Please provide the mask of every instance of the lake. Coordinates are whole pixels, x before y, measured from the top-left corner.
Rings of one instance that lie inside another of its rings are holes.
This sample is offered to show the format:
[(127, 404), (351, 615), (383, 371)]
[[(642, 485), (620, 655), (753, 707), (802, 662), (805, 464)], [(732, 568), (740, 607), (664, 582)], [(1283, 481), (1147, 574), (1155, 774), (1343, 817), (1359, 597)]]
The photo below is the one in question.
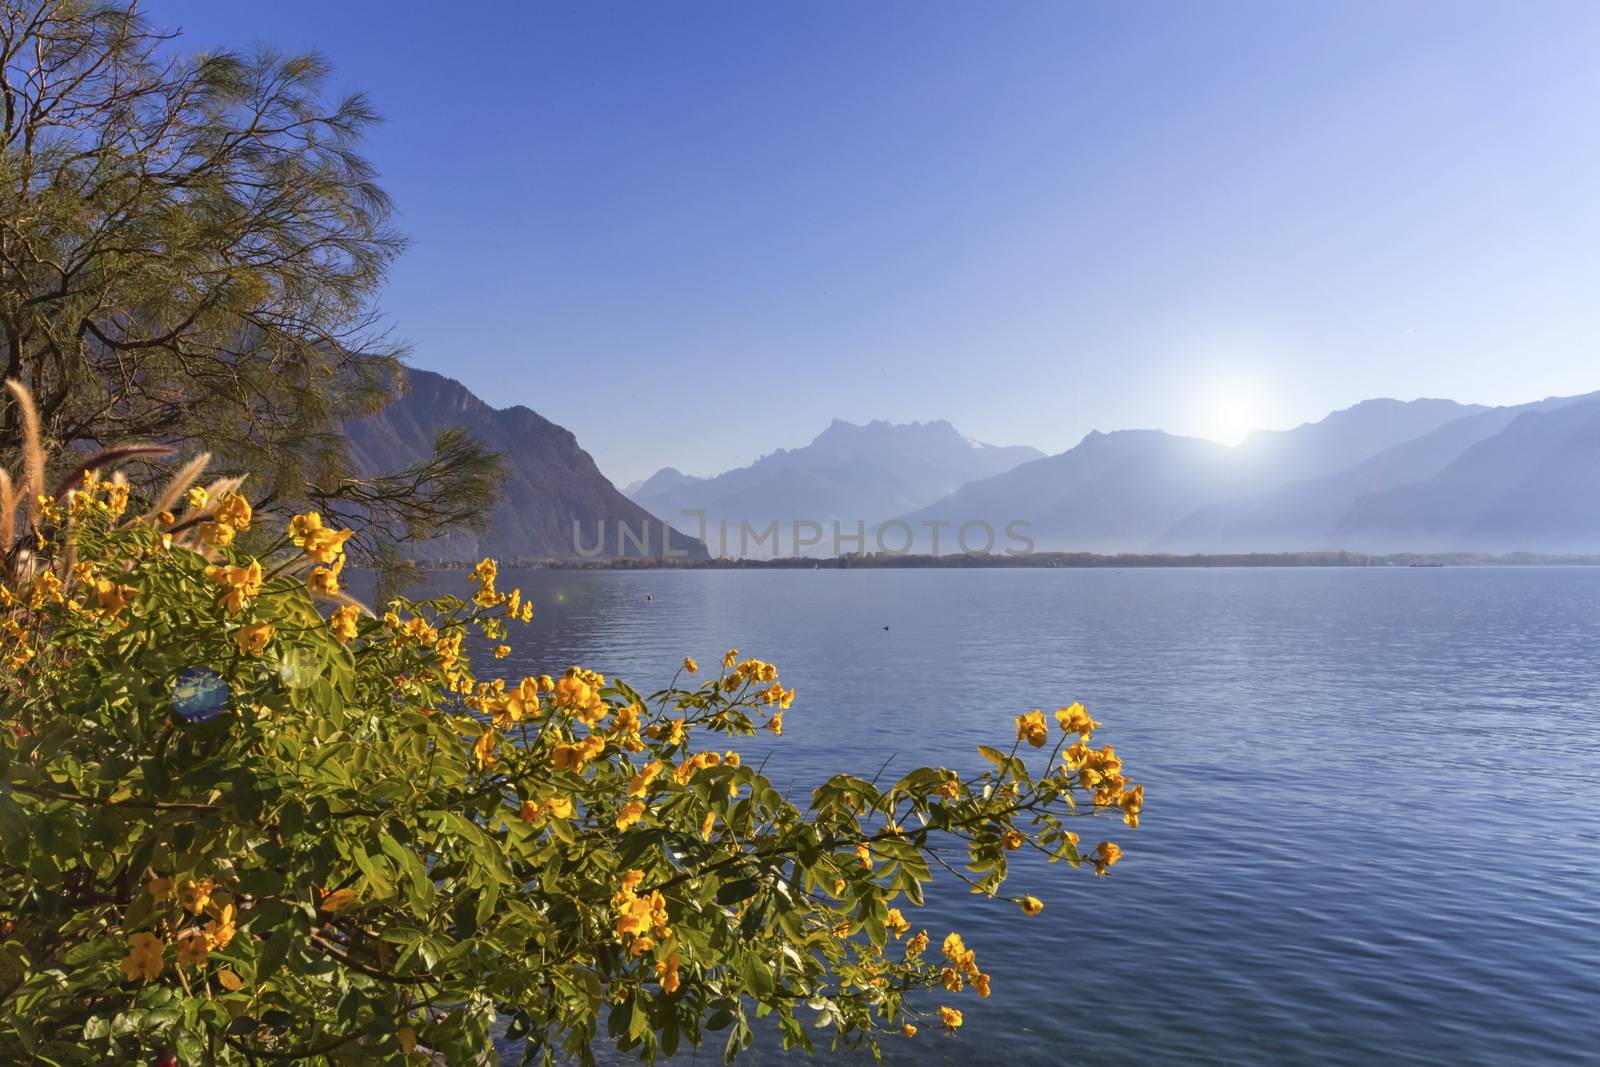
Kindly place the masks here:
[[(961, 1035), (886, 1039), (888, 1062), (1034, 1065), (1367, 1063), (1416, 1064), (1595, 1063), (1600, 1056), (1600, 568), (1384, 569), (918, 570), (507, 572), (500, 583), (532, 594), (540, 615), (516, 633), (507, 673), (554, 672), (577, 662), (651, 690), (688, 654), (712, 665), (728, 647), (775, 662), (799, 693), (767, 772), (802, 797), (830, 773), (929, 764), (977, 767), (976, 743), (1010, 739), (1014, 714), (1084, 700), (1148, 795), (1139, 831), (1109, 820), (1089, 824), (1126, 848), (1112, 876), (1019, 862), (1007, 890), (1041, 896), (1046, 912), (1028, 921), (1010, 904), (975, 900), (943, 878), (913, 925), (960, 929), (993, 979), (993, 998), (949, 997), (967, 1016)], [(740, 1062), (801, 1061), (763, 1050)], [(720, 1043), (698, 1059), (720, 1063)]]

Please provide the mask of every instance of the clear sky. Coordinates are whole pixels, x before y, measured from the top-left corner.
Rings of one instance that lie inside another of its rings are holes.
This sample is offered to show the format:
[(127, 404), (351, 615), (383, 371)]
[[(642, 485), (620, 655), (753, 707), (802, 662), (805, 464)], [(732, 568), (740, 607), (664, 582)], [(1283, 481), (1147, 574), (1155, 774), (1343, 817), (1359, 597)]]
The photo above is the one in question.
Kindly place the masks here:
[(772, 0), (428, 4), (358, 0), (146, 0), (145, 12), (195, 47), (265, 42), (326, 52), (340, 86), (365, 88), (389, 119), (367, 145), (414, 246), (394, 269), (383, 305), (417, 365), (452, 374), (497, 407), (522, 402), (569, 428), (619, 485), (667, 464), (706, 474), (809, 440), (832, 419), (947, 419), (979, 440), (1063, 451), (1088, 431), (1147, 426), (1232, 440), (1245, 426), (1286, 427), (1375, 395), (1503, 403), (1600, 388), (1600, 2), (1031, 2)]

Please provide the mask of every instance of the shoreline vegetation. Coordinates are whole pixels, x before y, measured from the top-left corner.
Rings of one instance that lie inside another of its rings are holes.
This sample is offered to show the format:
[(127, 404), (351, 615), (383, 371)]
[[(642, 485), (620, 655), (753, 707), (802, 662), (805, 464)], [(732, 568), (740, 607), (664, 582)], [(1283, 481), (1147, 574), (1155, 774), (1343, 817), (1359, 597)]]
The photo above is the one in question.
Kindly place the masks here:
[[(930, 569), (1191, 568), (1527, 566), (1600, 566), (1600, 554), (1476, 553), (1399, 553), (1380, 555), (1331, 550), (1313, 552), (1213, 554), (1101, 554), (1082, 552), (1040, 552), (1023, 555), (988, 554), (900, 555), (884, 553), (854, 554), (828, 558), (794, 557), (767, 559), (724, 557), (702, 560), (667, 557), (617, 557), (602, 559), (519, 559), (506, 562), (508, 568), (576, 570), (639, 570), (876, 569)], [(471, 570), (471, 563), (448, 561), (416, 561), (419, 571)]]

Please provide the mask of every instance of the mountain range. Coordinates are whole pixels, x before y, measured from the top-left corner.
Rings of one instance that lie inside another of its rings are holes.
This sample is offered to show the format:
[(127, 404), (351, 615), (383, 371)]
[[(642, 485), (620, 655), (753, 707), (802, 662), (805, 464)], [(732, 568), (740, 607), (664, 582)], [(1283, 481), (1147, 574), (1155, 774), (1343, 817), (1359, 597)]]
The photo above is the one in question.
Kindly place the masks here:
[[(439, 430), (456, 426), (506, 457), (506, 480), (486, 532), (453, 531), (412, 549), (421, 560), (466, 561), (488, 554), (511, 560), (661, 554), (664, 519), (673, 524), (672, 550), (698, 560), (711, 552), (755, 556), (873, 551), (880, 536), (891, 550), (931, 551), (937, 529), (942, 552), (958, 551), (956, 534), (965, 523), (986, 522), (1007, 549), (1006, 528), (1019, 529), (1039, 551), (1210, 553), (1293, 552), (1334, 549), (1368, 552), (1600, 553), (1600, 393), (1496, 408), (1443, 400), (1369, 400), (1289, 430), (1252, 432), (1236, 447), (1155, 430), (1092, 431), (1072, 448), (1051, 456), (1026, 446), (992, 446), (964, 437), (948, 421), (857, 424), (836, 420), (807, 445), (766, 454), (752, 464), (706, 478), (667, 467), (619, 493), (569, 431), (524, 406), (496, 410), (449, 377), (413, 368), (407, 393), (380, 413), (347, 423), (346, 432), (358, 469), (372, 473), (395, 470), (426, 457)], [(835, 546), (832, 524), (841, 524), (846, 541)], [(620, 523), (632, 533), (632, 542), (617, 536)]]
[[(761, 528), (776, 519), (787, 536), (794, 519), (869, 524), (866, 547), (931, 552), (936, 528), (941, 552), (955, 551), (962, 524), (985, 522), (1004, 551), (1008, 526), (1024, 533), (1036, 550), (1197, 553), (1289, 552), (1334, 549), (1368, 552), (1597, 552), (1600, 544), (1600, 393), (1490, 408), (1439, 399), (1366, 401), (1287, 431), (1255, 431), (1235, 446), (1153, 430), (1093, 431), (1072, 448), (1048, 457), (1026, 448), (997, 449), (973, 443), (944, 422), (904, 425), (836, 423), (805, 448), (778, 451), (749, 466), (702, 479), (668, 468), (629, 489), (634, 501), (673, 521), (684, 509), (707, 512), (712, 550), (719, 550), (717, 519)], [(834, 546), (826, 536), (806, 554), (831, 555)], [(977, 526), (968, 547), (981, 548), (990, 538)], [(720, 549), (740, 555), (736, 528)]]
[(1093, 432), (1068, 451), (968, 485), (902, 519), (920, 532), (924, 522), (983, 520), (996, 527), (1022, 519), (1038, 550), (1197, 553), (1287, 552), (1332, 549), (1372, 552), (1595, 552), (1600, 546), (1600, 399), (1600, 393), (1491, 409), (1439, 400), (1371, 400), (1287, 431), (1257, 431), (1236, 447), (1154, 431)]
[[(935, 500), (971, 481), (1002, 473), (1044, 454), (1028, 446), (993, 446), (962, 436), (947, 420), (894, 424), (877, 420), (862, 426), (836, 419), (807, 446), (767, 453), (754, 463), (707, 478), (692, 477), (668, 466), (629, 490), (630, 499), (687, 532), (700, 535), (702, 520), (685, 512), (704, 512), (707, 537), (714, 551), (724, 545), (720, 524), (728, 523), (727, 552), (742, 555), (784, 555), (794, 551), (794, 521), (808, 521), (827, 531), (837, 521), (854, 531), (858, 523), (872, 525)], [(775, 547), (739, 548), (741, 523), (748, 523), (758, 534), (775, 519), (780, 523)], [(831, 533), (817, 549), (824, 555), (833, 555)]]

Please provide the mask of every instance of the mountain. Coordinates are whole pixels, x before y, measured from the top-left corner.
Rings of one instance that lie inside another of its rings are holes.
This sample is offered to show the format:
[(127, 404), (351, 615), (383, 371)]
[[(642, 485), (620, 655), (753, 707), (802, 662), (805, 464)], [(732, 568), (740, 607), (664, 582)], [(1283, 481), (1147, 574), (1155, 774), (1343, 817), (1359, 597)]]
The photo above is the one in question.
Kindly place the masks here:
[[(810, 522), (829, 532), (825, 543), (812, 551), (832, 555), (831, 523), (839, 522), (847, 533), (923, 505), (972, 480), (995, 474), (1044, 455), (1035, 448), (990, 446), (964, 437), (946, 420), (895, 425), (881, 420), (862, 425), (836, 420), (805, 447), (775, 451), (752, 464), (708, 478), (693, 478), (668, 467), (656, 473), (630, 495), (635, 502), (689, 532), (700, 533), (700, 519), (684, 512), (704, 511), (712, 547), (734, 555), (783, 555), (794, 551), (795, 522)], [(773, 522), (779, 523), (779, 544), (741, 545), (740, 523), (762, 532)], [(719, 532), (724, 521), (730, 529), (725, 543)]]
[(1482, 408), (1377, 453), (1332, 474), (1297, 481), (1204, 508), (1183, 520), (1157, 542), (1158, 550), (1178, 552), (1273, 552), (1355, 547), (1337, 540), (1334, 535), (1345, 515), (1362, 497), (1426, 481), (1440, 473), (1472, 445), (1496, 436), (1524, 412), (1550, 410), (1576, 402), (1584, 398), (1551, 398), (1534, 403), (1502, 408)]
[(1385, 398), (1368, 400), (1332, 413), (1320, 420), (1283, 431), (1255, 430), (1235, 449), (1235, 462), (1250, 467), (1251, 475), (1264, 485), (1283, 484), (1312, 479), (1348, 468), (1393, 447), (1416, 438), (1462, 418), (1489, 410), (1479, 405), (1465, 405), (1444, 399), (1420, 399), (1408, 402)]
[(1356, 502), (1333, 530), (1333, 539), (1356, 550), (1370, 550), (1381, 543), (1386, 551), (1447, 551), (1462, 547), (1489, 552), (1529, 551), (1550, 553), (1593, 552), (1600, 546), (1600, 399), (1589, 399), (1552, 409), (1520, 412), (1500, 433), (1472, 445), (1437, 474), (1423, 482), (1365, 496)]
[[(1016, 546), (1004, 542), (1008, 524), (1024, 522), (1037, 549), (1111, 552), (1135, 550), (1196, 508), (1238, 491), (1243, 483), (1229, 447), (1202, 439), (1182, 437), (1155, 430), (1130, 430), (1108, 433), (1092, 432), (1068, 452), (1031, 461), (1003, 474), (976, 481), (901, 520), (916, 534), (915, 551), (932, 551), (933, 524), (949, 523), (949, 530), (941, 529), (941, 552), (953, 549), (963, 523), (983, 522), (994, 532), (999, 550)], [(906, 534), (890, 530), (887, 523), (880, 538), (895, 548)], [(977, 549), (986, 537), (981, 526), (971, 529), (968, 546)]]
[[(664, 526), (644, 509), (625, 497), (603, 476), (571, 432), (521, 405), (499, 410), (488, 405), (455, 380), (425, 370), (408, 369), (409, 391), (376, 415), (350, 421), (344, 426), (354, 461), (363, 474), (392, 471), (426, 458), (438, 431), (455, 425), (505, 457), (506, 478), (486, 532), (455, 531), (416, 547), (412, 555), (426, 560), (465, 561), (489, 555), (508, 561), (515, 559), (569, 559), (587, 555), (660, 555)], [(695, 558), (706, 558), (704, 544), (674, 532), (670, 546)], [(630, 533), (628, 538), (619, 532), (619, 523)]]
[(637, 501), (641, 495), (647, 498), (666, 494), (686, 487), (704, 482), (704, 479), (686, 475), (675, 468), (669, 466), (658, 471), (648, 479), (633, 482), (623, 491), (626, 496)]
[[(1600, 449), (1586, 415), (1600, 402), (1597, 394), (1505, 408), (1487, 408), (1439, 400), (1371, 400), (1287, 431), (1254, 433), (1236, 448), (1155, 431), (1092, 432), (1073, 449), (970, 484), (901, 520), (916, 533), (915, 551), (931, 550), (931, 523), (947, 523), (940, 550), (956, 550), (954, 533), (963, 523), (980, 521), (996, 532), (1001, 552), (1021, 542), (1005, 532), (1012, 522), (1040, 550), (1115, 552), (1277, 552), (1327, 548), (1369, 551), (1600, 551), (1600, 524), (1590, 520), (1592, 471), (1600, 470)], [(968, 547), (981, 547), (985, 534), (975, 527)]]

